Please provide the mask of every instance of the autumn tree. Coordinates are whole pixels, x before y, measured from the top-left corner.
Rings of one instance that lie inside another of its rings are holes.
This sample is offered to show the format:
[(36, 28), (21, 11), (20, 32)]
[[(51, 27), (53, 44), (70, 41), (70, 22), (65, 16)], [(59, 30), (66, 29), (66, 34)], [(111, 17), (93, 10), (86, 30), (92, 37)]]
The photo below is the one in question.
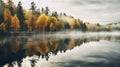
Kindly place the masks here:
[(50, 31), (54, 31), (55, 27), (53, 23), (50, 23)]
[(46, 31), (53, 31), (57, 30), (57, 27), (59, 24), (56, 17), (51, 16), (48, 21), (48, 23), (46, 27)]
[(90, 23), (89, 22), (85, 22), (84, 25), (84, 27), (85, 31), (91, 30), (90, 29)]
[(59, 31), (64, 28), (64, 23), (59, 19), (53, 16), (50, 16), (48, 22), (48, 23), (46, 27), (46, 31), (49, 31), (47, 32), (52, 31)]
[(22, 31), (28, 30), (27, 29), (27, 25), (25, 23), (25, 16), (22, 5), (21, 1), (20, 0), (17, 6), (16, 13), (17, 11), (17, 16), (20, 21), (21, 32)]
[(14, 30), (15, 32), (18, 31), (19, 27), (20, 29), (20, 24), (19, 26), (20, 22), (17, 16), (15, 14), (14, 17), (12, 17), (11, 23), (12, 21), (11, 26)]
[(60, 24), (59, 23), (57, 18), (56, 17), (52, 17), (53, 21), (52, 21), (55, 26), (55, 31), (57, 31)]
[[(36, 7), (34, 2), (31, 2), (31, 9), (30, 7), (31, 11), (32, 11), (30, 16), (28, 20), (29, 21), (29, 25), (30, 25), (32, 31), (35, 30), (35, 23), (37, 18), (37, 14)], [(38, 14), (39, 14), (39, 13), (38, 12)]]
[(26, 20), (26, 23), (28, 27), (28, 31), (32, 31), (35, 30), (35, 24), (37, 17), (34, 15), (30, 15), (28, 18), (28, 20)]
[(49, 23), (50, 21), (50, 26), (49, 26), (51, 31), (57, 31), (57, 29), (59, 25), (58, 19), (56, 17), (52, 16), (51, 18), (50, 16)]
[(71, 30), (73, 30), (75, 26), (75, 21), (73, 20), (74, 21), (70, 21), (69, 24)]
[(80, 30), (80, 24), (76, 18), (74, 21), (75, 24), (74, 29), (78, 30), (79, 28)]
[(39, 16), (36, 22), (36, 28), (42, 31), (45, 31), (45, 27), (47, 26), (49, 18), (49, 16), (47, 16), (44, 14), (43, 14)]
[(83, 21), (79, 19), (77, 19), (77, 23), (80, 27), (82, 30), (83, 22)]
[(63, 23), (60, 19), (58, 20), (59, 24), (57, 28), (57, 31), (59, 31), (63, 30), (65, 26), (64, 25), (64, 21)]
[(8, 31), (10, 31), (11, 27), (10, 28), (11, 24), (11, 14), (8, 8), (5, 8), (4, 13), (4, 19), (5, 29)]

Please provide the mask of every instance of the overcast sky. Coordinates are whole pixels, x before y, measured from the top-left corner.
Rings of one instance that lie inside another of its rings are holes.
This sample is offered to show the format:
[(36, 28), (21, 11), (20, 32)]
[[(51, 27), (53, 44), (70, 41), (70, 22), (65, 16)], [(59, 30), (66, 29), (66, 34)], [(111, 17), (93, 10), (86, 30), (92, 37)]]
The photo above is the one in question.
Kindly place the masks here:
[(39, 8), (47, 6), (49, 7), (51, 11), (55, 10), (59, 12), (64, 12), (68, 14), (68, 15), (72, 15), (76, 18), (79, 18), (84, 21), (88, 21), (92, 23), (102, 23), (115, 22), (119, 22), (120, 20), (120, 0), (17, 0), (13, 0), (17, 5), (18, 1), (22, 1), (24, 8), (29, 9), (30, 7), (30, 5), (31, 1), (34, 1), (36, 4), (37, 8)]

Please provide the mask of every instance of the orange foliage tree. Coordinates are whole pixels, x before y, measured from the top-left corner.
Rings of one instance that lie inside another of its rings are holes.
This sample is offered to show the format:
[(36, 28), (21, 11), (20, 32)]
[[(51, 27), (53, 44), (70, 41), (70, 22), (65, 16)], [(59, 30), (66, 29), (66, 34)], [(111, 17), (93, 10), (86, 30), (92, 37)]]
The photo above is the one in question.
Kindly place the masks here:
[(20, 27), (20, 22), (17, 16), (15, 14), (14, 17), (12, 17), (11, 23), (12, 21), (11, 26), (14, 30), (14, 31), (18, 31), (18, 30)]
[(8, 8), (5, 8), (4, 13), (4, 17), (5, 29), (9, 30), (10, 29), (11, 21), (11, 14)]

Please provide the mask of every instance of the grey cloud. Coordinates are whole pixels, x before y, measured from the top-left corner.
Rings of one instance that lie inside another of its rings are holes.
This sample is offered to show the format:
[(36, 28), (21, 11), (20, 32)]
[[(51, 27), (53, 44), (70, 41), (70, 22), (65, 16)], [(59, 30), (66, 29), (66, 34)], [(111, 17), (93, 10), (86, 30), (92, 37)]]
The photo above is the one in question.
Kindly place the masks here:
[(78, 5), (91, 4), (108, 4), (106, 3), (111, 4), (109, 3), (116, 4), (120, 4), (120, 0), (69, 0), (69, 3), (72, 5)]
[[(48, 5), (52, 12), (52, 10), (55, 10), (59, 12), (57, 13), (63, 12), (68, 13), (66, 14), (71, 15), (75, 17), (75, 18), (79, 18), (84, 21), (95, 22), (104, 22), (102, 23), (111, 22), (118, 22), (120, 21), (119, 17), (120, 19), (120, 0), (45, 0), (47, 1), (43, 0), (43, 1), (47, 2), (47, 4), (46, 3), (43, 5), (42, 4), (40, 0), (39, 0), (40, 4), (39, 2), (38, 4), (38, 0), (33, 0), (35, 1), (38, 8), (45, 7), (43, 6), (45, 5)], [(28, 8), (29, 6), (30, 8), (30, 3), (27, 3), (31, 1), (27, 0), (22, 0), (23, 2), (23, 6)], [(19, 0), (14, 0), (17, 1)]]

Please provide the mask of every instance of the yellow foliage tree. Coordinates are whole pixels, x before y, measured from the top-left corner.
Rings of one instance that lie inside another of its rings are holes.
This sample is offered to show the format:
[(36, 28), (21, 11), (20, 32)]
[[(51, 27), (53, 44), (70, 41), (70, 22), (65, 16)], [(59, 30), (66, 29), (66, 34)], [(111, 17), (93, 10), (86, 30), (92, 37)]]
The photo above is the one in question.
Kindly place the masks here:
[(26, 23), (28, 27), (28, 31), (31, 31), (35, 29), (35, 25), (36, 19), (37, 19), (35, 15), (31, 14), (31, 16), (30, 14), (28, 20), (26, 20)]
[(70, 23), (69, 21), (69, 25), (71, 30), (74, 29), (75, 25), (75, 21), (71, 21)]
[(90, 30), (91, 28), (91, 27), (89, 22), (85, 22), (85, 24), (86, 30)]
[(36, 28), (42, 31), (45, 31), (45, 28), (48, 24), (49, 16), (48, 16), (44, 14), (43, 14), (39, 16), (36, 22)]
[(52, 31), (57, 29), (57, 28), (60, 24), (57, 19), (56, 17), (52, 17), (49, 19), (50, 25), (50, 30)]
[(32, 14), (32, 12), (30, 10), (26, 11), (28, 10), (23, 10), (24, 14), (25, 14), (25, 18), (28, 19), (29, 19), (29, 18)]
[(77, 20), (77, 24), (81, 27), (83, 25), (83, 21), (79, 19)]
[(11, 22), (12, 22), (11, 26), (14, 30), (15, 32), (18, 31), (19, 27), (20, 29), (20, 22), (17, 16), (15, 14), (14, 17), (13, 16)]
[(53, 23), (51, 23), (50, 26), (50, 30), (53, 31), (54, 29), (55, 28)]
[(5, 29), (9, 30), (8, 29), (10, 28), (11, 22), (11, 14), (8, 8), (5, 8), (4, 13), (4, 19)]
[(54, 22), (55, 27), (58, 27), (59, 23), (56, 17), (52, 17), (53, 22), (52, 20), (53, 24)]
[(65, 27), (64, 22), (60, 19), (58, 19), (59, 24), (58, 28), (60, 29), (58, 30), (61, 30)]

